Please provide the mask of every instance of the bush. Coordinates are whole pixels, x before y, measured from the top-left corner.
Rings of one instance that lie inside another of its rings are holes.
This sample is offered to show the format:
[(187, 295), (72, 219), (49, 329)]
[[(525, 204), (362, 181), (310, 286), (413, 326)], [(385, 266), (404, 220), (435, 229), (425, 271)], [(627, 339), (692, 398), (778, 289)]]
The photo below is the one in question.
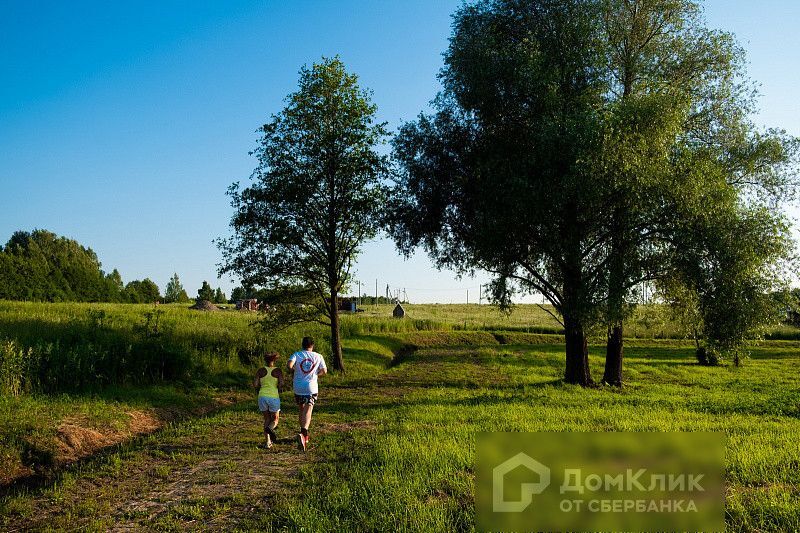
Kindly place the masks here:
[(717, 366), (720, 362), (721, 358), (719, 353), (716, 349), (708, 347), (702, 346), (697, 348), (696, 352), (696, 356), (699, 364), (706, 366)]

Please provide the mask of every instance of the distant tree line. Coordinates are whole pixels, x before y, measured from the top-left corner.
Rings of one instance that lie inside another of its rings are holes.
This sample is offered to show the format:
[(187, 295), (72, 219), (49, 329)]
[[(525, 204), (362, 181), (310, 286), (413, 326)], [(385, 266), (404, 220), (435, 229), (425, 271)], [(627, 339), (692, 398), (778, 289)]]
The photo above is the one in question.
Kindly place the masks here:
[[(117, 268), (109, 273), (105, 272), (95, 252), (74, 240), (59, 236), (47, 230), (35, 230), (31, 232), (20, 231), (15, 232), (5, 246), (0, 246), (0, 300), (67, 302), (151, 303), (155, 302), (182, 303), (191, 301), (176, 273), (170, 279), (163, 297), (157, 284), (149, 278), (131, 281), (125, 284)], [(224, 301), (225, 297), (221, 290), (211, 291), (211, 301)]]
[(105, 274), (95, 252), (72, 240), (61, 237), (44, 230), (36, 230), (32, 232), (16, 232), (0, 250), (0, 298), (10, 300), (47, 301), (118, 301), (124, 289), (119, 273), (115, 270), (109, 274)]

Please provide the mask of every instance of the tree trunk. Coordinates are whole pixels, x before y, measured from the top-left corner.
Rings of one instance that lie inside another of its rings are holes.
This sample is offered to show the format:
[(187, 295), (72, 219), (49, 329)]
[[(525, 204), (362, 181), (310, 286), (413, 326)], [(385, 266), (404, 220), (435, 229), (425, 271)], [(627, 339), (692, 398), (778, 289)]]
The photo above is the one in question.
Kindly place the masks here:
[(609, 270), (608, 305), (609, 335), (607, 339), (605, 369), (603, 379), (603, 383), (613, 386), (621, 386), (624, 348), (623, 333), (623, 322), (625, 295), (625, 265), (627, 249), (625, 240), (624, 229), (627, 223), (626, 209), (622, 206), (618, 206), (613, 211), (611, 249), (612, 257)]
[(590, 373), (588, 361), (588, 342), (582, 324), (574, 321), (565, 319), (566, 361), (566, 367), (564, 381), (569, 384), (577, 384), (585, 387), (593, 384)]
[(333, 365), (334, 370), (344, 372), (344, 368), (341, 343), (339, 323), (338, 302), (338, 294), (335, 289), (331, 291), (330, 312), (331, 340), (331, 346)]
[(622, 381), (623, 345), (623, 327), (621, 321), (612, 327), (609, 333), (606, 350), (605, 371), (604, 369), (603, 383), (614, 386), (622, 386)]

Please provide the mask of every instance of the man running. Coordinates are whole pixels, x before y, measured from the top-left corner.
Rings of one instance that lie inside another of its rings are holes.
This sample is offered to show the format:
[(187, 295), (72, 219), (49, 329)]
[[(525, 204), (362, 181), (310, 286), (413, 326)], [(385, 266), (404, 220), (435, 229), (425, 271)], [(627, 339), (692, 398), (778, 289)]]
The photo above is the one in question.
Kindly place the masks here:
[(283, 374), (281, 370), (275, 367), (275, 361), (279, 357), (278, 353), (272, 352), (265, 355), (265, 366), (261, 367), (256, 373), (253, 385), (258, 391), (258, 406), (264, 418), (264, 434), (267, 448), (271, 448), (274, 443), (278, 440), (274, 430), (278, 424), (280, 415), (280, 393), (283, 389)]
[(327, 374), (327, 368), (323, 357), (318, 353), (314, 352), (314, 340), (310, 337), (303, 337), (302, 342), (302, 350), (292, 354), (288, 361), (288, 369), (294, 372), (293, 387), (296, 402), (299, 408), (299, 414), (300, 432), (297, 437), (298, 449), (306, 451), (309, 440), (309, 429), (313, 408), (318, 396), (318, 377)]

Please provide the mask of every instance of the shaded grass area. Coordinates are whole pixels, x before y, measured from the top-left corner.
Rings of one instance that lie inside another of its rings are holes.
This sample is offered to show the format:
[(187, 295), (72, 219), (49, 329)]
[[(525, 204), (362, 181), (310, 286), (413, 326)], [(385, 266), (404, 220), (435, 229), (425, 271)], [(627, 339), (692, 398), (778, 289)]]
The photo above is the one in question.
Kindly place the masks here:
[(75, 465), (60, 474), (52, 484), (40, 490), (18, 489), (0, 500), (0, 524), (6, 529), (106, 531), (115, 528), (123, 530), (184, 531), (188, 529), (223, 529), (251, 524), (256, 527), (264, 509), (293, 489), (299, 466), (311, 458), (294, 453), (292, 441), (284, 439), (267, 454), (260, 446), (259, 416), (248, 402), (233, 406), (211, 415), (172, 425), (159, 433), (126, 442), (113, 451)]
[(104, 448), (132, 438), (139, 434), (152, 432), (169, 423), (211, 411), (242, 397), (242, 392), (228, 392), (202, 387), (185, 388), (166, 385), (143, 387), (110, 387), (96, 394), (75, 396), (65, 394), (47, 395), (29, 395), (13, 398), (0, 396), (0, 466), (0, 486), (20, 479), (25, 483), (41, 483), (53, 478), (56, 471), (68, 463), (93, 454)]

